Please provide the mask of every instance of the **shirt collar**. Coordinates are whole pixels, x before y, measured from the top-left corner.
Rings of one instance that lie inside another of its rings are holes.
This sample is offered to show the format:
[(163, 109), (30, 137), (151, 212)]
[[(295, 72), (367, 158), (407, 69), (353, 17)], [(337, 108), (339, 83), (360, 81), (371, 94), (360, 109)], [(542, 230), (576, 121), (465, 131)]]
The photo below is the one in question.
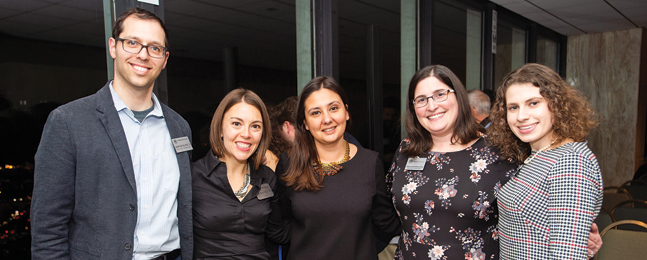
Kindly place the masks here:
[(209, 176), (213, 174), (215, 169), (223, 162), (218, 159), (214, 154), (212, 150), (213, 149), (209, 149), (207, 154), (207, 158), (205, 164), (208, 171), (207, 172), (207, 176)]
[[(125, 105), (125, 104), (119, 96), (115, 91), (113, 87), (113, 84), (114, 80), (110, 82), (109, 87), (112, 97), (113, 102), (117, 111), (119, 112), (123, 110), (130, 111), (128, 112), (132, 113), (132, 110)], [(163, 114), (161, 106), (158, 99), (154, 93), (152, 93), (152, 98), (154, 105), (154, 109), (148, 114), (151, 116), (161, 117), (160, 118), (164, 117)]]
[[(209, 149), (207, 159), (205, 163), (206, 167), (208, 171), (207, 176), (208, 176), (212, 175), (215, 171), (215, 169), (221, 164), (225, 164), (216, 157), (211, 149)], [(250, 162), (250, 179), (254, 180), (255, 179), (261, 179), (260, 175), (257, 170), (253, 169), (253, 164), (254, 163)], [(260, 186), (260, 183), (253, 181), (252, 185), (259, 186)], [(259, 169), (260, 171), (260, 166)]]

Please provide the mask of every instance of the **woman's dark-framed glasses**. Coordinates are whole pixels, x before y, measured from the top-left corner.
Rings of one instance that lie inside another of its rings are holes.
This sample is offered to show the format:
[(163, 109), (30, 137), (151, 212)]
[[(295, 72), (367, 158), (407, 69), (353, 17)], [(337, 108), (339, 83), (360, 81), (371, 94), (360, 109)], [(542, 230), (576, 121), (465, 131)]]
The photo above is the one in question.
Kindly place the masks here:
[(453, 93), (456, 92), (452, 89), (448, 89), (444, 90), (441, 90), (434, 93), (433, 95), (425, 97), (426, 96), (419, 96), (415, 98), (412, 102), (413, 103), (415, 107), (423, 107), (427, 105), (428, 103), (428, 99), (433, 99), (435, 103), (440, 103), (446, 100), (447, 98), (449, 93)]
[(155, 45), (144, 45), (141, 43), (134, 40), (130, 39), (117, 38), (117, 40), (122, 42), (123, 50), (129, 53), (136, 54), (140, 53), (143, 48), (146, 48), (148, 55), (153, 58), (164, 58), (168, 50), (166, 47)]

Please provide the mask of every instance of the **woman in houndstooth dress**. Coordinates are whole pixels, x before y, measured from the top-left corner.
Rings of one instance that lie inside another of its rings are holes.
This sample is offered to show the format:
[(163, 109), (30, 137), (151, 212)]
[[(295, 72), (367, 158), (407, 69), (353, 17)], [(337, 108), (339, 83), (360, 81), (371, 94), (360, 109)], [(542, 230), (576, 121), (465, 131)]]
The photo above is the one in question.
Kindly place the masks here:
[(500, 259), (585, 259), (592, 256), (587, 251), (587, 240), (590, 228), (601, 207), (603, 192), (602, 179), (596, 157), (587, 146), (586, 139), (590, 131), (598, 125), (594, 113), (587, 101), (579, 92), (566, 84), (559, 75), (546, 66), (535, 64), (527, 64), (512, 72), (504, 79), (504, 83), (497, 91), (497, 99), (491, 114), (493, 125), (487, 130), (493, 145), (500, 148), (499, 156), (513, 159), (520, 164), (517, 172), (501, 190), (498, 198), (500, 251)]

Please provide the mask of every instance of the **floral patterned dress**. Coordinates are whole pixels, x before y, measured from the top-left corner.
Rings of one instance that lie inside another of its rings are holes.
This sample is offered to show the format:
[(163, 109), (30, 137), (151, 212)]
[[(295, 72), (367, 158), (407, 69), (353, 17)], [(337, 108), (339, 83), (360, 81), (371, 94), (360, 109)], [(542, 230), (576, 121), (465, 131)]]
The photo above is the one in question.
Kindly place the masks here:
[(496, 234), (498, 212), (496, 198), (502, 186), (516, 172), (516, 167), (508, 161), (500, 158), (494, 149), (487, 147), (484, 136), (466, 149), (454, 152), (427, 152), (417, 156), (426, 160), (423, 170), (405, 170), (409, 158), (400, 152), (410, 143), (408, 139), (403, 140), (395, 155), (387, 177), (387, 186), (392, 194), (392, 199), (402, 224), (402, 231), (395, 259), (499, 259), (499, 246)]

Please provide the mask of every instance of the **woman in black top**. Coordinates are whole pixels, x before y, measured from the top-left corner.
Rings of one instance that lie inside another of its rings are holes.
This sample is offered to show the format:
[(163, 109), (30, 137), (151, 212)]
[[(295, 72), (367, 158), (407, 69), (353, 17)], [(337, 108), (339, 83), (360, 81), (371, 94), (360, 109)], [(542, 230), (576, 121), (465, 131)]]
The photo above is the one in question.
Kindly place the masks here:
[(279, 244), (287, 242), (289, 237), (288, 224), (283, 221), (278, 203), (279, 194), (276, 189), (277, 178), (269, 168), (262, 164), (265, 152), (269, 144), (271, 135), (268, 114), (262, 101), (253, 91), (238, 89), (231, 92), (222, 100), (213, 117), (210, 134), (211, 150), (206, 156), (195, 163), (192, 168), (194, 236), (194, 259), (271, 259), (264, 246), (266, 237), (271, 241)]
[(386, 191), (385, 174), (377, 153), (348, 143), (343, 137), (349, 117), (346, 97), (341, 87), (330, 77), (316, 77), (305, 86), (300, 96), (297, 108), (295, 145), (289, 152), (289, 165), (284, 179), (288, 186), (293, 218), (291, 244), (287, 259), (352, 259), (356, 260), (377, 259), (373, 230), (374, 226), (392, 236), (396, 235), (400, 229), (400, 224)]

